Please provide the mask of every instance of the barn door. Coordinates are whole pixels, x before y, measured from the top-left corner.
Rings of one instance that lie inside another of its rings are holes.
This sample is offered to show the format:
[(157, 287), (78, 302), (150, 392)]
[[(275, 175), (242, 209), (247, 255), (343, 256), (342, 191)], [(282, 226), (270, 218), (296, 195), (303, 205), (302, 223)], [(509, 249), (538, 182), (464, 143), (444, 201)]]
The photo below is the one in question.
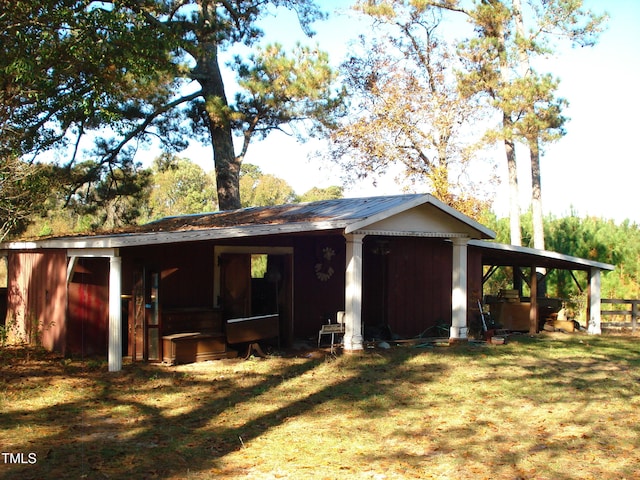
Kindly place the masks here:
[(224, 319), (246, 317), (251, 315), (251, 255), (245, 254), (222, 254), (219, 259), (220, 264), (221, 286), (221, 302)]

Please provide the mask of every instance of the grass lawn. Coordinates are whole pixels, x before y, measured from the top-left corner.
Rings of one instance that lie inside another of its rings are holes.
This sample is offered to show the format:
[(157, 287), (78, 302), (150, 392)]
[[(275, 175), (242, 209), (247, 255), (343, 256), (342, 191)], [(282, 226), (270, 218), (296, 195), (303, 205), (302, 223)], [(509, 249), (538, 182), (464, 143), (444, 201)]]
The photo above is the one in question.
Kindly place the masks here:
[(31, 350), (0, 349), (0, 479), (206, 479), (210, 478), (285, 479), (394, 479), (398, 478), (471, 479), (640, 479), (640, 337), (549, 334), (531, 338), (525, 335), (513, 338), (505, 345), (459, 345), (448, 347), (395, 347), (389, 350), (369, 349), (361, 354), (334, 357), (323, 351), (305, 351), (264, 359), (226, 360), (171, 367), (148, 364), (125, 364), (121, 373), (107, 373), (106, 362), (70, 360)]

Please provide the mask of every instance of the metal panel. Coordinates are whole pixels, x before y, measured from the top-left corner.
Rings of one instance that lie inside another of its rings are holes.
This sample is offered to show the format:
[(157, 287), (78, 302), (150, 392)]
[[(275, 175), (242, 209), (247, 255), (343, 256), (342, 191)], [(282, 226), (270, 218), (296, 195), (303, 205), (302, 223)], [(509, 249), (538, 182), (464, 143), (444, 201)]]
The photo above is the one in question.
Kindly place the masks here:
[(471, 230), (476, 238), (494, 238), (494, 233), (471, 219), (452, 209), (430, 195), (416, 194), (408, 195), (387, 196), (328, 200), (308, 203), (249, 208), (239, 210), (169, 217), (142, 226), (132, 227), (129, 232), (51, 239), (34, 242), (17, 242), (0, 244), (0, 248), (10, 249), (55, 248), (103, 249), (180, 242), (190, 242), (223, 239), (275, 235), (291, 233), (343, 230), (348, 233), (423, 205), (428, 205), (457, 226), (455, 230)]

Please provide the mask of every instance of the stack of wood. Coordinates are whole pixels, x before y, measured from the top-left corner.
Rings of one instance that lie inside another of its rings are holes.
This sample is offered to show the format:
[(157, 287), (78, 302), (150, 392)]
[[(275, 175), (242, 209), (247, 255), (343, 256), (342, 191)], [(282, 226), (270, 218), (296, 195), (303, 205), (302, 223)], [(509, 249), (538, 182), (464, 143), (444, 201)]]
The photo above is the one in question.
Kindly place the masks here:
[(501, 289), (499, 294), (499, 298), (507, 302), (512, 303), (516, 303), (520, 301), (519, 291), (518, 290), (506, 289)]

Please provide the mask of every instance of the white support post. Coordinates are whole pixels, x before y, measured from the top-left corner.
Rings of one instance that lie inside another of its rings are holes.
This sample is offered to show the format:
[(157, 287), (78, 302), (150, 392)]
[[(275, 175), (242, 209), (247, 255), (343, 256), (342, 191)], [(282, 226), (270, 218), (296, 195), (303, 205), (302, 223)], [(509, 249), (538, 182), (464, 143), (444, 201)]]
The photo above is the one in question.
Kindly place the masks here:
[(452, 323), (450, 331), (450, 339), (455, 340), (463, 340), (467, 339), (468, 328), (467, 325), (467, 308), (468, 304), (467, 293), (467, 250), (468, 238), (453, 238), (452, 287)]
[(110, 257), (109, 284), (109, 323), (108, 346), (108, 371), (113, 372), (121, 371), (122, 366), (122, 343), (121, 310), (121, 281), (122, 261), (117, 251), (115, 255)]
[(597, 268), (592, 268), (589, 273), (590, 284), (589, 285), (589, 309), (587, 330), (589, 334), (597, 335), (601, 334), (601, 271)]
[(363, 277), (362, 272), (363, 258), (363, 234), (349, 234), (344, 236), (346, 237), (346, 267), (345, 290), (345, 323), (344, 346), (344, 351), (354, 351), (363, 350), (362, 313), (362, 281)]

